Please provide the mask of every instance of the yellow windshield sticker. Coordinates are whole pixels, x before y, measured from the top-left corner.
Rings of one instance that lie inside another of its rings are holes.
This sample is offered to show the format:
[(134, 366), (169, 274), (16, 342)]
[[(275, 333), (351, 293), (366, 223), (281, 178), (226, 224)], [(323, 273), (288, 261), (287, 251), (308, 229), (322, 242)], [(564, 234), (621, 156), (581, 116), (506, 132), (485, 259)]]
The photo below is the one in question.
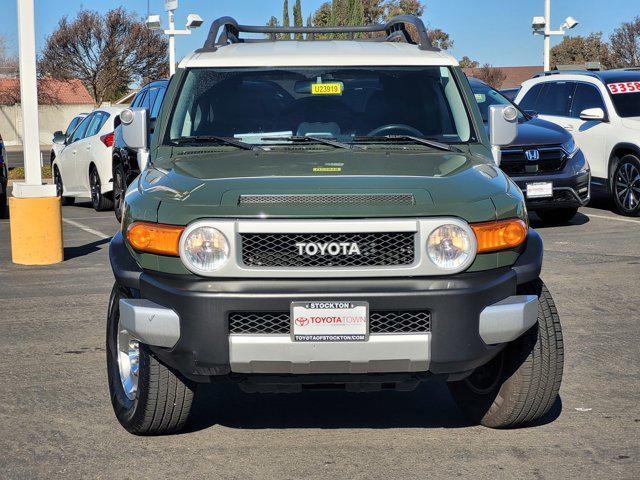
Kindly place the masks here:
[(342, 170), (342, 168), (338, 167), (314, 167), (313, 170), (313, 172), (341, 172)]
[(316, 83), (312, 84), (311, 93), (314, 95), (341, 95), (343, 92), (343, 84), (338, 82), (334, 83)]

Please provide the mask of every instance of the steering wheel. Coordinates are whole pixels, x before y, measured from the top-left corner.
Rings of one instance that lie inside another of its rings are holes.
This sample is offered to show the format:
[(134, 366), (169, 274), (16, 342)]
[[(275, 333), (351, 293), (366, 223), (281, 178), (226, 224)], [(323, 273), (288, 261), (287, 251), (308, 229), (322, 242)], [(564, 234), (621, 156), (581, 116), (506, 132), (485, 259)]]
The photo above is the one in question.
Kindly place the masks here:
[(411, 126), (404, 124), (387, 124), (378, 127), (368, 133), (367, 136), (381, 136), (389, 134), (394, 131), (401, 131), (407, 134), (414, 136), (425, 136), (422, 132), (415, 128)]

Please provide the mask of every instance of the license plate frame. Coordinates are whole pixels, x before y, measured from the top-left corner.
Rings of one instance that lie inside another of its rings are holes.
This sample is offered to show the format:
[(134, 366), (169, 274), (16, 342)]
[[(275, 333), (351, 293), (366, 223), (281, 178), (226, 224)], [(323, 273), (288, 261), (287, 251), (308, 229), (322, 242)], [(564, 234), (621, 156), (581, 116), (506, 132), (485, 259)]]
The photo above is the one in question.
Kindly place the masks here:
[(526, 184), (526, 194), (527, 198), (553, 198), (553, 182), (532, 182)]
[[(319, 343), (334, 342), (344, 343), (365, 342), (369, 340), (369, 303), (364, 301), (353, 301), (343, 300), (337, 301), (323, 300), (321, 301), (301, 301), (291, 302), (290, 311), (290, 337), (293, 342), (315, 342)], [(324, 318), (325, 322), (313, 323), (313, 318)], [(297, 319), (307, 318), (307, 323), (302, 324), (303, 319), (296, 323)], [(317, 310), (317, 315), (313, 317), (309, 315)], [(343, 322), (336, 322), (335, 318), (341, 318)], [(335, 319), (327, 322), (328, 318)], [(358, 319), (363, 316), (363, 321)]]

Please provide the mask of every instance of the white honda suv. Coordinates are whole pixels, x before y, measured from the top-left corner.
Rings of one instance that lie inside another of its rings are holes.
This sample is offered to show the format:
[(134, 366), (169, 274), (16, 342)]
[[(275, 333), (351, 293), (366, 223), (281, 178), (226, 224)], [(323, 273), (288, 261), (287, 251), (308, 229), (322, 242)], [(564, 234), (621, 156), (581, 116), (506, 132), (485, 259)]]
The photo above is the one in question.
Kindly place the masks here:
[(640, 69), (597, 71), (562, 71), (544, 72), (525, 82), (516, 98), (516, 102), (523, 110), (537, 113), (539, 117), (562, 126), (571, 133), (590, 165), (592, 176), (592, 187), (600, 188), (610, 195), (620, 213), (637, 217), (640, 213)]

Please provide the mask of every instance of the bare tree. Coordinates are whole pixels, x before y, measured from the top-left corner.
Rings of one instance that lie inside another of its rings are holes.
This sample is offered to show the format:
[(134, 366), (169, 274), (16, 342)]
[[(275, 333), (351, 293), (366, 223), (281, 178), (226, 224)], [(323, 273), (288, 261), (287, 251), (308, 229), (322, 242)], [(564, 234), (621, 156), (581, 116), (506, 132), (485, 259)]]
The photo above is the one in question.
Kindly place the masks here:
[(474, 76), (479, 79), (496, 89), (499, 89), (507, 78), (507, 76), (503, 70), (499, 68), (494, 67), (487, 63), (481, 67), (474, 72)]
[(94, 11), (82, 10), (72, 22), (66, 16), (61, 19), (55, 32), (48, 37), (38, 66), (43, 74), (60, 79), (79, 78), (92, 95), (96, 104), (116, 99), (126, 92), (132, 83), (166, 77), (168, 73), (167, 41), (158, 33), (150, 30), (132, 14), (120, 7), (108, 12), (103, 16)]
[(640, 67), (640, 16), (638, 16), (630, 22), (624, 22), (614, 32), (610, 37), (610, 53), (612, 66), (620, 68), (629, 67)]
[(6, 35), (0, 34), (0, 69), (2, 69), (0, 73), (5, 73), (10, 74), (17, 73), (18, 69), (18, 59), (14, 52), (12, 48), (9, 40)]

